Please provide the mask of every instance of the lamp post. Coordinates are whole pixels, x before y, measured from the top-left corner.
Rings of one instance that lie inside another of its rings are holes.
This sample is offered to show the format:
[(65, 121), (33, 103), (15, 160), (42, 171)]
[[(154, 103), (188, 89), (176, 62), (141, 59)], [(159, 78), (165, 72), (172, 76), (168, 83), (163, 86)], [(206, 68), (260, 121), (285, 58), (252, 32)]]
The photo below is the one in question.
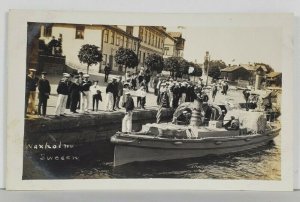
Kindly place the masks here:
[(206, 54), (204, 58), (206, 63), (207, 60), (207, 67), (206, 76), (207, 76), (206, 83), (206, 87), (208, 84), (208, 78), (209, 66), (210, 58), (209, 51), (206, 51)]

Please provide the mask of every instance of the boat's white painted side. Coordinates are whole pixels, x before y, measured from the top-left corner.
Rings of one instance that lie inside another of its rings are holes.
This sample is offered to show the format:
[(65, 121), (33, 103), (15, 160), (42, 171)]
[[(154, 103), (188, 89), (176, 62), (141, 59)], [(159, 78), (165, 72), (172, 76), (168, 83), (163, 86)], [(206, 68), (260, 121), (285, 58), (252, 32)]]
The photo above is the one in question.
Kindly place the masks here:
[(252, 149), (266, 144), (279, 134), (279, 130), (273, 130), (273, 131), (263, 135), (258, 134), (254, 135), (239, 136), (228, 138), (217, 137), (215, 138), (208, 138), (193, 140), (171, 140), (147, 138), (140, 138), (128, 135), (125, 138), (118, 142), (118, 136), (113, 137), (111, 141), (115, 143), (114, 158), (114, 166), (118, 166), (132, 162), (141, 161), (159, 161), (175, 159), (181, 159), (199, 157), (210, 155), (217, 155), (236, 152)]

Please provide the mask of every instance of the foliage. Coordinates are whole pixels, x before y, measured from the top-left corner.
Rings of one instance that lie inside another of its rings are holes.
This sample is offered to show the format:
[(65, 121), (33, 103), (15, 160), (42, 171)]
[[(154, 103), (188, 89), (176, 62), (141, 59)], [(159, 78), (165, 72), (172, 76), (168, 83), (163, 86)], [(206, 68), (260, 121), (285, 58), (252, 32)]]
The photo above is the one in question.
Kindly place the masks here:
[[(220, 70), (225, 68), (227, 67), (225, 62), (221, 60), (211, 60), (209, 63), (209, 68), (214, 67), (218, 67)], [(207, 66), (208, 62), (207, 59), (204, 63), (204, 67), (206, 73), (207, 70)]]
[(160, 74), (163, 69), (164, 65), (164, 61), (162, 56), (155, 54), (151, 54), (145, 59), (145, 63), (148, 68), (150, 68), (150, 69), (152, 72), (155, 71)]
[(254, 63), (256, 67), (257, 66), (262, 66), (266, 67), (267, 71), (266, 73), (269, 74), (267, 73), (274, 72), (274, 70), (270, 65), (263, 63)]
[[(220, 77), (221, 73), (221, 71), (219, 70), (226, 68), (226, 63), (221, 60), (213, 60), (209, 61), (209, 65), (208, 76), (213, 77), (211, 78), (218, 79)], [(208, 61), (205, 61), (204, 64), (204, 68), (207, 73)]]
[(202, 76), (202, 69), (200, 65), (192, 62), (190, 62), (189, 65), (190, 67), (194, 67), (194, 72), (190, 75), (195, 76)]
[(121, 47), (116, 51), (115, 59), (116, 63), (120, 65), (124, 65), (125, 67), (125, 73), (127, 68), (133, 68), (137, 66), (138, 64), (138, 58), (135, 52), (130, 49), (125, 48)]
[(218, 79), (220, 77), (221, 73), (220, 68), (217, 66), (211, 66), (210, 68), (209, 66), (208, 75), (208, 76), (213, 77), (211, 78)]
[(164, 70), (166, 71), (170, 71), (170, 72), (173, 77), (175, 72), (176, 73), (179, 71), (180, 67), (179, 61), (178, 57), (169, 57), (165, 59), (164, 60)]
[(188, 74), (188, 72), (189, 66), (190, 66), (188, 61), (183, 58), (179, 57), (181, 58), (178, 58), (179, 66), (179, 72), (182, 74)]
[(99, 63), (102, 61), (102, 55), (101, 50), (97, 46), (89, 44), (84, 44), (86, 45), (82, 45), (81, 49), (79, 51), (78, 57), (81, 63), (83, 63), (87, 64), (87, 73), (89, 73), (89, 66), (98, 64)]

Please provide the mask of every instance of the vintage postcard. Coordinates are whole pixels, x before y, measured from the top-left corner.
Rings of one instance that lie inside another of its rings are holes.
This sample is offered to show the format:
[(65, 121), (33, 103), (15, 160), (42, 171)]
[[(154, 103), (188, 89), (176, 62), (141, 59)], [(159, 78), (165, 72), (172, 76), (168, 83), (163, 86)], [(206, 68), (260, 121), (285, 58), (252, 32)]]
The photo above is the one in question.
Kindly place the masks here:
[(292, 190), (292, 150), (293, 122), (292, 115), (293, 33), (293, 15), (289, 14), (154, 14), (132, 13), (32, 11), (13, 10), (9, 13), (8, 34), (8, 79), (7, 122), (8, 126), (7, 189), (14, 190), (126, 189), (167, 190)]

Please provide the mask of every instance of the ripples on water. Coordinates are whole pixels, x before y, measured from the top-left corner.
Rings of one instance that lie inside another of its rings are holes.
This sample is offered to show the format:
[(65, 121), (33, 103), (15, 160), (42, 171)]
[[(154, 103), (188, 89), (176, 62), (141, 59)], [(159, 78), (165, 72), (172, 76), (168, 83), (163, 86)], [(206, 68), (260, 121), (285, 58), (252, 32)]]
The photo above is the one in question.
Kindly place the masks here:
[(105, 154), (103, 159), (99, 159), (75, 166), (67, 166), (63, 168), (59, 167), (57, 178), (95, 179), (110, 178), (181, 178), (204, 179), (229, 179), (270, 180), (280, 180), (280, 160), (280, 138), (275, 138), (275, 144), (272, 142), (265, 146), (247, 151), (219, 156), (210, 156), (198, 158), (179, 160), (172, 160), (160, 162), (137, 162), (113, 168), (113, 148), (110, 146), (109, 152)]

